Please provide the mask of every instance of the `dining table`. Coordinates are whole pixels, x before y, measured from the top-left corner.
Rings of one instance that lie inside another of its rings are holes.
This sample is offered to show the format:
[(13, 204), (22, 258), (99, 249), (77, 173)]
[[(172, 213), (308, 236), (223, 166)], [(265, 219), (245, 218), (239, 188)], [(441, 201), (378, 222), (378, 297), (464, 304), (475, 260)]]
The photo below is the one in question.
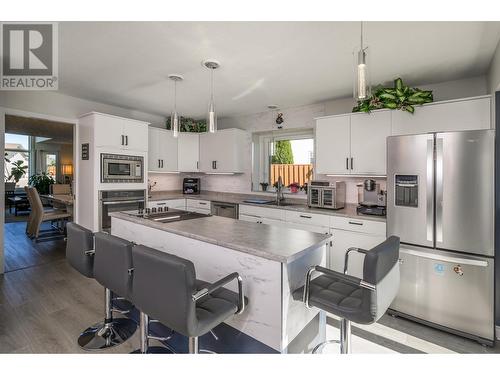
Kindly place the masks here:
[(47, 200), (53, 204), (54, 204), (55, 202), (56, 206), (61, 206), (65, 207), (66, 211), (69, 213), (73, 214), (74, 199), (72, 195), (70, 194), (44, 194), (39, 196)]

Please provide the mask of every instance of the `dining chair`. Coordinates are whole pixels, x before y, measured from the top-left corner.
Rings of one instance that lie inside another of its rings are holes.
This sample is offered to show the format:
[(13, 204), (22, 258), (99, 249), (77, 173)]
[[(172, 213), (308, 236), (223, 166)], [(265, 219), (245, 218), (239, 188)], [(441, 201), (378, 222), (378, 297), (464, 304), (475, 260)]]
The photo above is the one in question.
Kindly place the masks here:
[(71, 185), (69, 184), (54, 184), (49, 186), (51, 186), (52, 195), (71, 195)]
[(58, 231), (59, 235), (52, 236), (55, 233), (50, 233), (45, 237), (40, 239), (40, 228), (42, 223), (48, 221), (61, 223), (65, 220), (69, 220), (71, 218), (71, 214), (65, 211), (58, 210), (46, 211), (44, 210), (43, 205), (38, 192), (34, 187), (28, 187), (28, 193), (31, 197), (33, 216), (33, 220), (31, 234), (37, 241), (42, 240), (49, 240), (53, 239), (60, 238), (64, 231), (64, 225), (59, 225), (53, 228)]

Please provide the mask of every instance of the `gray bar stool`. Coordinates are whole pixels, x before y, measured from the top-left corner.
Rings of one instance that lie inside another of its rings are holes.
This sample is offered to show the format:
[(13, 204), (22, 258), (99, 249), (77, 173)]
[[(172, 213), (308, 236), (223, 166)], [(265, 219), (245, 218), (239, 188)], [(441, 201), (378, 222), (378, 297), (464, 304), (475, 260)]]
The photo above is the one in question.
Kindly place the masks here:
[(114, 236), (102, 233), (95, 233), (94, 277), (105, 289), (105, 317), (104, 321), (90, 327), (81, 334), (78, 340), (79, 345), (83, 348), (89, 350), (99, 350), (114, 347), (124, 342), (134, 334), (137, 328), (137, 324), (132, 319), (126, 318), (113, 318), (113, 312), (126, 313), (129, 311), (121, 311), (113, 308), (113, 302), (112, 293), (121, 296), (114, 299), (131, 299), (132, 274), (132, 243)]
[[(399, 250), (400, 242), (398, 237), (392, 236), (369, 251), (357, 248), (350, 248), (346, 253), (345, 258), (344, 273), (337, 272), (320, 266), (311, 267), (306, 276), (305, 286), (296, 290), (293, 295), (295, 299), (302, 299), (308, 308), (315, 307), (340, 317), (340, 340), (331, 340), (320, 344), (314, 348), (313, 353), (320, 352), (327, 343), (340, 343), (340, 350), (343, 355), (351, 352), (351, 322), (362, 324), (372, 324), (382, 317), (398, 293), (400, 279), (399, 268)], [(349, 253), (355, 251), (365, 254), (363, 266), (363, 279), (347, 275), (348, 259)], [(322, 274), (315, 279), (311, 279), (314, 272)]]
[[(197, 280), (194, 265), (188, 260), (144, 246), (135, 246), (132, 251), (133, 255), (134, 269), (133, 298), (134, 303), (141, 312), (141, 353), (148, 353), (149, 332), (147, 324), (150, 315), (166, 326), (189, 338), (189, 353), (199, 353), (198, 337), (210, 332), (215, 327), (235, 314), (241, 314), (244, 310), (247, 302), (244, 296), (241, 276), (234, 272), (214, 283), (209, 283)], [(235, 280), (238, 284), (238, 294), (222, 287)]]

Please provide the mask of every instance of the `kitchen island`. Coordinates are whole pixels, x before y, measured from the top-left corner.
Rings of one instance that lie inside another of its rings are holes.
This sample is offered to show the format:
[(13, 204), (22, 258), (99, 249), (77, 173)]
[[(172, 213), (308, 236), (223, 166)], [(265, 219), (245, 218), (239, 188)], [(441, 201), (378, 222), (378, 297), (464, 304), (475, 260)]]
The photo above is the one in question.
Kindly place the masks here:
[[(125, 239), (188, 259), (194, 263), (198, 279), (213, 282), (233, 272), (238, 272), (243, 278), (245, 295), (249, 298), (249, 303), (244, 313), (233, 317), (225, 323), (277, 352), (285, 353), (308, 352), (319, 342), (325, 339), (325, 315), (316, 309), (307, 309), (303, 303), (292, 299), (292, 292), (303, 285), (306, 273), (310, 266), (319, 264), (326, 265), (326, 245), (331, 235), (314, 233), (297, 229), (252, 223), (227, 218), (212, 216), (174, 222), (164, 223), (157, 222), (126, 213), (112, 213), (111, 234)], [(236, 291), (236, 284), (227, 287)]]

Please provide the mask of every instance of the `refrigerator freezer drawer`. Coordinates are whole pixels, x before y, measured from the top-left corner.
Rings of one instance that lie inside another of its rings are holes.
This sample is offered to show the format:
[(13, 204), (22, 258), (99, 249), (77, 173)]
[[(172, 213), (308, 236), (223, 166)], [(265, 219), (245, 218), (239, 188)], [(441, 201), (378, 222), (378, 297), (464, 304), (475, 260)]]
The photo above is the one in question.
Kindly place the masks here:
[(469, 334), (490, 340), (494, 340), (494, 260), (490, 258), (405, 246), (403, 245), (400, 250), (401, 263), (400, 268), (401, 275), (400, 290), (391, 308), (402, 313), (436, 324)]

